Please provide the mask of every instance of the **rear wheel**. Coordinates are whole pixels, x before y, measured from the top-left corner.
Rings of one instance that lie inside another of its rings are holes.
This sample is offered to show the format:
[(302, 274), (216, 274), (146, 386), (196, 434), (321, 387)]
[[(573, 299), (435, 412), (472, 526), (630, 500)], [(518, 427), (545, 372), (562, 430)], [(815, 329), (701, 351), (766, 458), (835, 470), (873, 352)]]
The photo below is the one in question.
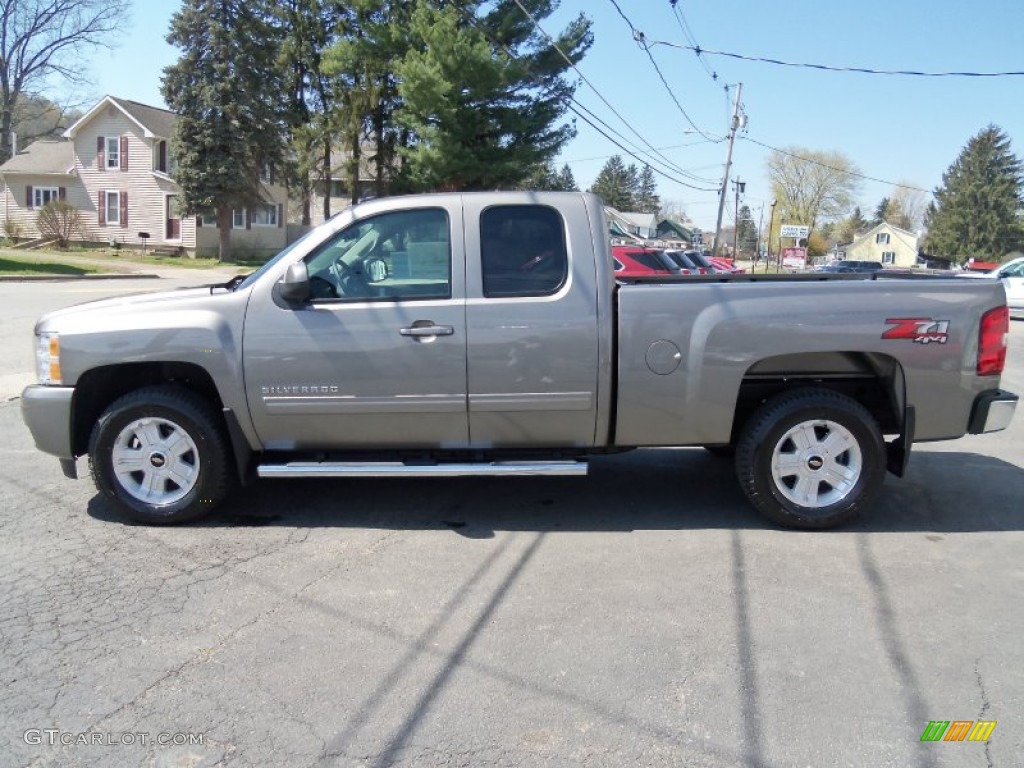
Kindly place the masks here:
[(863, 406), (850, 398), (827, 389), (803, 389), (779, 395), (763, 405), (748, 422), (737, 444), (736, 467), (741, 486), (753, 505), (770, 519), (785, 526), (807, 529), (822, 529), (835, 526), (852, 519), (881, 487), (885, 469), (885, 444), (877, 422)]
[(150, 524), (179, 523), (195, 519), (211, 511), (226, 495), (229, 483), (229, 469), (227, 443), (215, 411), (203, 400), (187, 390), (172, 386), (154, 386), (140, 389), (126, 395), (111, 404), (97, 422), (92, 432), (89, 449), (91, 474), (99, 491), (116, 503), (134, 520)]

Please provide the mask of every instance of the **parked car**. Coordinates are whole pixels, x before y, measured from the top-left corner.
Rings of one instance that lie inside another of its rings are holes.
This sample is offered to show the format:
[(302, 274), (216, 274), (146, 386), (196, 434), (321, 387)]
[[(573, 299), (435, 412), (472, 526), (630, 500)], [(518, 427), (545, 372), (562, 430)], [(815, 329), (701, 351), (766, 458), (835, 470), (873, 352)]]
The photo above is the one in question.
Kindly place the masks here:
[(844, 260), (839, 262), (839, 265), (845, 269), (841, 270), (856, 273), (870, 273), (880, 271), (884, 269), (882, 262), (866, 260)]
[(710, 270), (702, 261), (699, 252), (693, 251), (686, 251), (671, 249), (666, 249), (663, 253), (664, 258), (668, 259), (674, 267), (674, 271), (679, 274), (707, 274)]
[(708, 256), (706, 259), (716, 271), (735, 274), (742, 274), (746, 272), (745, 269), (737, 267), (731, 259), (720, 257)]
[[(486, 192), (387, 197), (346, 208), (253, 273), (218, 285), (107, 299), (49, 313), (35, 324), (37, 383), (23, 390), (20, 409), (38, 448), (58, 458), (66, 477), (77, 477), (77, 457), (88, 455), (91, 474), (104, 500), (143, 523), (166, 524), (201, 518), (237, 484), (268, 478), (538, 476), (586, 474), (588, 458), (644, 447), (733, 446), (739, 484), (754, 507), (779, 524), (805, 528), (829, 528), (871, 508), (881, 524), (897, 505), (871, 505), (888, 471), (902, 477), (914, 444), (1006, 429), (1019, 398), (1000, 387), (1009, 333), (1004, 289), (997, 281), (889, 275), (883, 280), (775, 275), (739, 276), (726, 282), (651, 274), (614, 280), (602, 200), (589, 193)], [(336, 487), (340, 515), (344, 514), (344, 487)], [(981, 507), (986, 488), (974, 490)]]
[(647, 248), (638, 246), (612, 246), (612, 257), (616, 276), (667, 275), (675, 273), (676, 269), (671, 265), (666, 263), (660, 249)]
[(1006, 293), (1008, 305), (1011, 317), (1024, 319), (1024, 257), (1020, 257), (986, 272), (966, 272), (958, 273), (957, 277), (1000, 279), (1003, 283)]

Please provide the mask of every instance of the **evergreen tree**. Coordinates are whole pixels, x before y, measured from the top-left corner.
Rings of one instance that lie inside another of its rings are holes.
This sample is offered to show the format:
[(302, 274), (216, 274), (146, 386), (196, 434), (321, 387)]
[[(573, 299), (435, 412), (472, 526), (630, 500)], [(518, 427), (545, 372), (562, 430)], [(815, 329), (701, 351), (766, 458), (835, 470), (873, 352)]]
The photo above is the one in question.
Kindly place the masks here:
[(335, 94), (332, 81), (326, 74), (323, 58), (341, 20), (338, 8), (324, 0), (280, 0), (273, 9), (275, 25), (280, 29), (281, 41), (277, 64), (281, 72), (289, 148), (283, 175), (289, 186), (296, 194), (299, 202), (301, 224), (311, 224), (311, 202), (315, 180), (323, 181), (322, 172), (325, 153), (328, 159), (328, 176), (333, 126), (330, 120)]
[(653, 172), (649, 165), (645, 165), (639, 175), (635, 195), (636, 199), (635, 204), (638, 212), (655, 214), (659, 212), (661, 205), (660, 197), (657, 193), (657, 186)]
[(608, 159), (589, 191), (598, 195), (606, 205), (622, 212), (634, 212), (635, 200), (628, 167), (624, 165), (621, 156), (615, 155)]
[(179, 61), (165, 69), (161, 91), (169, 107), (179, 114), (172, 143), (177, 163), (175, 178), (182, 190), (181, 208), (186, 214), (215, 213), (220, 237), (220, 258), (230, 260), (232, 210), (262, 204), (260, 176), (263, 167), (281, 168), (284, 147), (281, 95), (283, 91), (276, 60), (280, 42), (270, 19), (269, 0), (184, 0), (181, 9), (173, 16), (167, 41), (183, 51)]
[(842, 244), (852, 242), (858, 234), (870, 228), (871, 223), (864, 218), (860, 207), (856, 206), (851, 215), (841, 220), (832, 232), (831, 236), (838, 243)]
[(757, 246), (758, 236), (757, 229), (749, 206), (745, 204), (740, 207), (737, 234), (738, 250), (753, 254)]
[(872, 226), (875, 226), (886, 221), (886, 214), (890, 206), (890, 197), (883, 197), (879, 202), (874, 212), (872, 222)]
[(977, 258), (997, 261), (1010, 252), (1024, 248), (1024, 226), (1019, 215), (1023, 206), (1024, 169), (1020, 160), (1011, 152), (1009, 139), (997, 126), (989, 125), (970, 140), (957, 159), (944, 173), (941, 186), (934, 191), (934, 200), (926, 214), (927, 237), (925, 247), (930, 253), (956, 259)]
[[(552, 159), (574, 134), (573, 126), (561, 122), (576, 84), (564, 77), (569, 66), (552, 44), (538, 37), (531, 22), (514, 2), (486, 3), (476, 0), (439, 4), (426, 0), (414, 0), (405, 36), (410, 48), (394, 65), (401, 105), (395, 116), (399, 125), (411, 133), (410, 145), (399, 150), (406, 161), (406, 182), (414, 189), (460, 190), (507, 188), (521, 184), (537, 167)], [(580, 15), (554, 41), (573, 63), (580, 61), (592, 42), (589, 20)], [(552, 14), (557, 4), (551, 0), (522, 0), (524, 6), (539, 20)]]
[(558, 174), (556, 190), (564, 191), (579, 191), (572, 170), (566, 162)]

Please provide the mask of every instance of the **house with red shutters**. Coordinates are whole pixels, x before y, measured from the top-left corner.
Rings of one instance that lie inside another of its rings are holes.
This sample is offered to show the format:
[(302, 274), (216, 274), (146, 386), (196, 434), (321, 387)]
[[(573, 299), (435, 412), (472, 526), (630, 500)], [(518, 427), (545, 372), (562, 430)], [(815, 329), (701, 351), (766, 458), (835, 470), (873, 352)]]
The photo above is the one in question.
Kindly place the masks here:
[[(217, 255), (219, 239), (215, 220), (198, 216), (182, 216), (179, 210), (180, 189), (174, 180), (174, 157), (169, 145), (177, 117), (170, 111), (107, 95), (64, 132), (62, 140), (37, 140), (0, 166), (1, 217), (8, 237), (34, 238), (40, 236), (36, 223), (39, 210), (50, 201), (64, 200), (82, 211), (83, 229), (77, 239), (90, 243), (171, 248), (199, 256)], [(286, 245), (287, 191), (275, 181), (272, 168), (261, 174), (262, 205), (233, 211), (231, 239), (235, 254), (271, 255)]]

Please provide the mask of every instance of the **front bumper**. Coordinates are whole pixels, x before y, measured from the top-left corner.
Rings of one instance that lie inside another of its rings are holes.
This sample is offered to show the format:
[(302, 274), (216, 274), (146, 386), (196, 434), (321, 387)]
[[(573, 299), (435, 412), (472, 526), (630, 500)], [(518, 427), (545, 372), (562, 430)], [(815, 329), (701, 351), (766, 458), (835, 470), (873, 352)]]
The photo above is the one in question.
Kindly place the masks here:
[(63, 460), (73, 460), (71, 433), (72, 399), (75, 390), (71, 387), (32, 385), (24, 389), (21, 399), (22, 416), (32, 435), (38, 449), (58, 457)]
[(1000, 390), (990, 390), (979, 394), (975, 399), (968, 427), (969, 434), (980, 434), (1002, 430), (1008, 427), (1013, 417), (1018, 400), (1018, 395)]

